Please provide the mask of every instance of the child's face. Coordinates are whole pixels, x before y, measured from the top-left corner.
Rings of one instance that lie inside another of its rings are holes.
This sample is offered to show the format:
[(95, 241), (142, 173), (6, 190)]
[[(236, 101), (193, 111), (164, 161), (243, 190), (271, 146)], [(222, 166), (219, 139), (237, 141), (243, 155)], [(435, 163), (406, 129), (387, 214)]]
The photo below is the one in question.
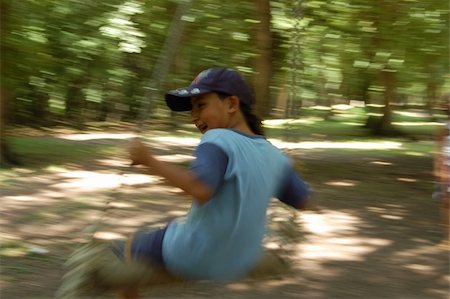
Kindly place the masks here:
[(230, 112), (229, 105), (227, 99), (221, 100), (216, 93), (208, 93), (191, 99), (192, 107), (191, 115), (192, 121), (196, 126), (202, 134), (211, 129), (220, 128), (228, 128), (231, 126), (230, 117), (229, 110)]

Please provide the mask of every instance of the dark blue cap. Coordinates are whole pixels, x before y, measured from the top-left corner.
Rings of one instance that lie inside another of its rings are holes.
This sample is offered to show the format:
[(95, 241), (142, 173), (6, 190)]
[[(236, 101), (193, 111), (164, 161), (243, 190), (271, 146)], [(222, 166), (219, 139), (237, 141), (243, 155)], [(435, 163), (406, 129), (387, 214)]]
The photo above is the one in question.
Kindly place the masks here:
[(253, 102), (253, 96), (250, 88), (238, 72), (229, 68), (211, 68), (200, 72), (188, 87), (172, 90), (166, 93), (165, 98), (167, 104), (170, 109), (174, 111), (187, 111), (192, 110), (191, 97), (211, 92), (218, 92), (236, 96), (240, 99), (241, 104), (251, 106)]

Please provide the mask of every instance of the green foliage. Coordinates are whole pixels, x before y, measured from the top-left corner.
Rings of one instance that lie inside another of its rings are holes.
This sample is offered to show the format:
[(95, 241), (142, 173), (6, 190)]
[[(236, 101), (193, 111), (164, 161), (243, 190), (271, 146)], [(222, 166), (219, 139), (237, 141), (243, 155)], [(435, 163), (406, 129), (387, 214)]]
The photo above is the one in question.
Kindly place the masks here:
[(58, 166), (76, 161), (87, 156), (94, 158), (109, 155), (115, 155), (120, 154), (119, 150), (116, 146), (102, 144), (101, 142), (97, 143), (85, 143), (78, 141), (70, 141), (59, 139), (40, 137), (15, 137), (10, 139), (10, 145), (19, 156), (24, 159), (24, 163), (30, 167), (34, 167), (39, 168), (45, 165)]
[[(2, 44), (2, 88), (8, 92), (10, 103), (8, 117), (9, 122), (37, 125), (49, 125), (62, 122), (81, 127), (87, 120), (135, 120), (147, 99), (153, 68), (159, 57), (173, 20), (174, 12), (181, 1), (148, 1), (126, 0), (96, 1), (64, 0), (22, 1), (2, 0)], [(273, 49), (271, 88), (274, 98), (271, 105), (283, 110), (290, 109), (297, 113), (300, 108), (315, 105), (329, 106), (354, 100), (381, 104), (386, 87), (380, 79), (380, 72), (387, 71), (395, 73), (393, 84), (398, 95), (394, 100), (406, 103), (414, 102), (431, 108), (438, 105), (449, 84), (448, 79), (448, 4), (438, 0), (427, 1), (405, 0), (395, 2), (359, 0), (315, 1), (270, 1), (271, 6)], [(182, 18), (186, 26), (167, 80), (162, 87), (167, 89), (186, 84), (201, 69), (215, 65), (236, 67), (250, 79), (254, 74), (254, 62), (259, 50), (255, 48), (256, 29), (259, 19), (254, 1), (226, 2), (198, 0)], [(284, 90), (287, 94), (290, 102), (277, 104), (275, 100)], [(154, 107), (165, 109), (160, 90)]]

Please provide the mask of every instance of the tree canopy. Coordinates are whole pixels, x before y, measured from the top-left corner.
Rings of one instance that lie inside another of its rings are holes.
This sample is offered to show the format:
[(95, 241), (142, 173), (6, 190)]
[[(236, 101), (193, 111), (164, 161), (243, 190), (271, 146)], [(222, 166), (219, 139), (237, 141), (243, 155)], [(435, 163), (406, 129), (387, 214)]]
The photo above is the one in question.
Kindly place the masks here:
[[(180, 17), (185, 29), (175, 47), (167, 78), (163, 79), (151, 106), (167, 111), (161, 103), (163, 90), (187, 84), (200, 70), (213, 66), (230, 66), (239, 69), (254, 87), (258, 111), (267, 117), (280, 115), (294, 117), (301, 115), (302, 108), (310, 106), (330, 106), (357, 100), (368, 104), (384, 106), (379, 112), (383, 120), (377, 128), (382, 131), (389, 129), (391, 105), (423, 105), (432, 115), (434, 109), (448, 100), (449, 80), (448, 41), (449, 29), (448, 2), (437, 0), (422, 1), (416, 0), (387, 1), (349, 0), (332, 1), (318, 0), (271, 1), (265, 0), (231, 2), (198, 0)], [(61, 0), (1, 0), (2, 29), (1, 34), (2, 107), (9, 112), (2, 119), (10, 123), (42, 126), (63, 123), (79, 126), (88, 121), (101, 121), (109, 119), (135, 121), (148, 99), (157, 61), (165, 54), (163, 50), (177, 7), (189, 0), (155, 0), (151, 1), (121, 0), (101, 1)]]

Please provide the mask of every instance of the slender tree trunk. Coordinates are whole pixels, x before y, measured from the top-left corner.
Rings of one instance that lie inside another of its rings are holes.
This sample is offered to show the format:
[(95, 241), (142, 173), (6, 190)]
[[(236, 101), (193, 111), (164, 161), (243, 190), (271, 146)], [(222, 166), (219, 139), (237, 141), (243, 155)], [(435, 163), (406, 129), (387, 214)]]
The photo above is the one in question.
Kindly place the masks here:
[(65, 113), (68, 120), (72, 122), (77, 128), (82, 129), (84, 122), (84, 115), (83, 110), (85, 102), (85, 96), (82, 90), (83, 83), (84, 79), (82, 78), (77, 78), (72, 81), (67, 89), (66, 100), (66, 109)]
[(145, 100), (140, 109), (138, 117), (138, 130), (142, 130), (147, 118), (147, 114), (152, 114), (152, 110), (156, 107), (155, 102), (157, 91), (160, 90), (163, 83), (173, 63), (179, 44), (182, 39), (186, 24), (182, 17), (190, 10), (195, 0), (190, 0), (188, 1), (183, 1), (178, 5), (173, 17), (172, 23), (171, 23), (168, 34), (158, 58), (156, 61), (151, 74), (149, 86), (145, 95)]
[(392, 108), (391, 104), (395, 98), (395, 72), (387, 70), (383, 70), (381, 73), (382, 81), (384, 85), (384, 101), (383, 116), (381, 122), (380, 133), (384, 135), (389, 135), (392, 133), (393, 129), (391, 124), (392, 120)]
[(271, 105), (270, 88), (270, 83), (272, 75), (272, 71), (273, 65), (272, 66), (273, 49), (272, 44), (271, 21), (270, 0), (255, 0), (257, 11), (259, 15), (259, 22), (257, 30), (256, 41), (258, 52), (258, 56), (255, 61), (254, 67), (255, 71), (254, 80), (254, 91), (257, 111), (262, 117), (267, 116), (270, 112)]
[(430, 78), (427, 84), (427, 93), (426, 106), (428, 113), (431, 118), (434, 118), (434, 115), (433, 111), (435, 104), (437, 100), (437, 85), (434, 83), (432, 78)]
[(291, 65), (290, 92), (286, 109), (285, 117), (288, 118), (292, 117), (297, 118), (300, 110), (303, 104), (301, 98), (298, 93), (298, 88), (299, 84), (300, 74), (302, 70), (301, 55), (301, 35), (300, 22), (302, 15), (302, 4), (301, 0), (294, 0), (292, 4), (292, 17), (294, 20), (294, 25), (291, 38)]
[(38, 127), (42, 125), (45, 125), (49, 123), (48, 116), (48, 103), (50, 98), (48, 94), (41, 91), (35, 89), (31, 89), (30, 93), (30, 97), (32, 100), (32, 104), (31, 109), (33, 120), (33, 126), (37, 126)]

